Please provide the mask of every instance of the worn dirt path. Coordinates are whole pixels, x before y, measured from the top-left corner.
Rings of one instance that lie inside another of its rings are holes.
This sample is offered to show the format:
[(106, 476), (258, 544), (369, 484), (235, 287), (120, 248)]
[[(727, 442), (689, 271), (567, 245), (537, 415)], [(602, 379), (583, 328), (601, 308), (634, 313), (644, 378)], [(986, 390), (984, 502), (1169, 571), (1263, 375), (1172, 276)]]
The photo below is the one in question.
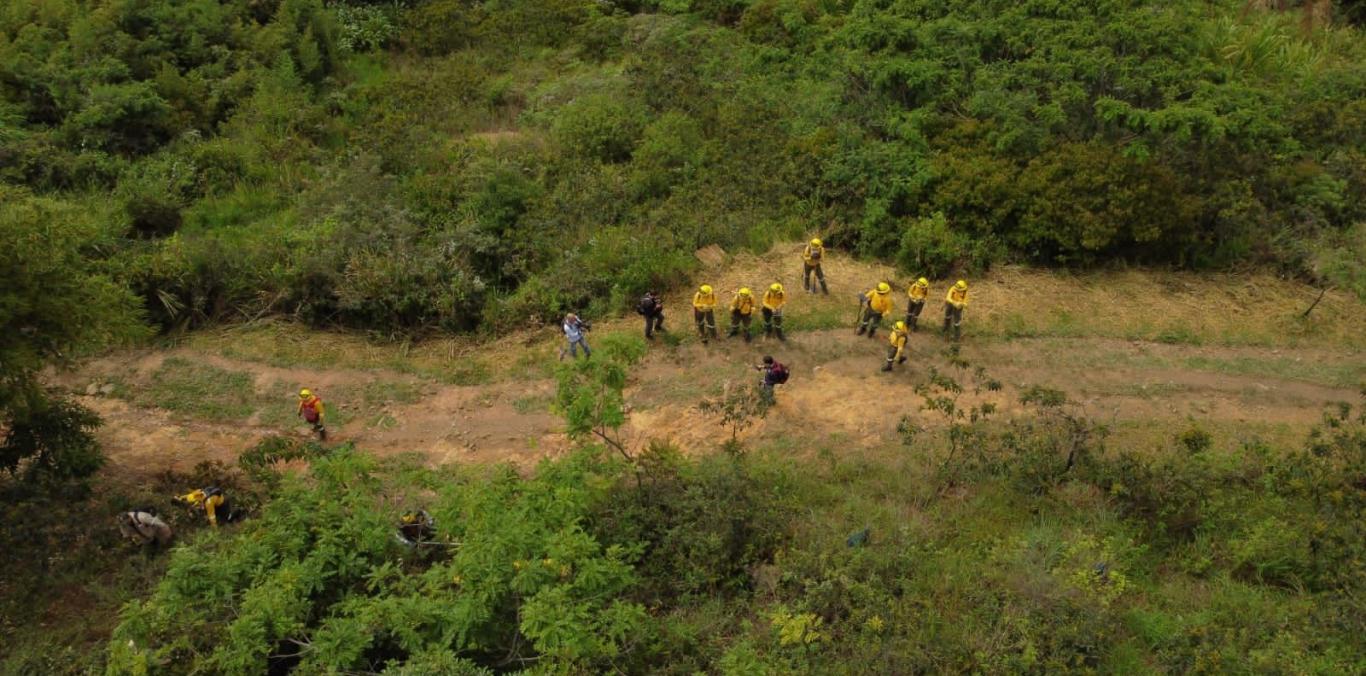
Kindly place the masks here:
[[(1358, 391), (1339, 382), (1363, 365), (1363, 355), (1349, 349), (1278, 349), (1171, 345), (1100, 337), (965, 341), (962, 355), (1004, 386), (999, 392), (967, 393), (962, 402), (993, 401), (1006, 416), (1019, 412), (1018, 393), (1034, 383), (1062, 389), (1098, 418), (1139, 425), (1191, 419), (1253, 431), (1274, 428), (1299, 432), (1318, 420), (1329, 403), (1358, 400)], [(626, 395), (632, 411), (626, 437), (638, 444), (651, 437), (670, 437), (691, 452), (709, 452), (725, 437), (719, 423), (696, 410), (700, 399), (757, 377), (748, 367), (770, 349), (793, 368), (792, 381), (779, 390), (779, 407), (745, 434), (760, 443), (808, 429), (834, 450), (872, 448), (889, 443), (903, 414), (930, 428), (940, 423), (936, 415), (919, 409), (922, 399), (914, 390), (932, 366), (949, 371), (942, 341), (932, 333), (912, 336), (911, 362), (891, 375), (878, 372), (886, 342), (859, 338), (846, 329), (797, 332), (787, 344), (727, 342), (706, 347), (689, 342), (673, 348), (657, 346), (635, 373)], [(389, 371), (286, 369), (179, 348), (170, 351), (129, 353), (107, 357), (61, 379), (76, 392), (115, 369), (138, 379), (152, 377), (169, 356), (251, 376), (254, 384), (287, 411), (276, 420), (289, 420), (292, 391), (280, 383), (307, 382), (327, 397), (329, 390), (379, 382), (421, 382), (421, 394), (407, 403), (382, 405), (381, 416), (356, 415), (332, 433), (335, 441), (347, 440), (376, 455), (417, 453), (432, 465), (450, 462), (511, 462), (524, 468), (563, 452), (570, 445), (550, 407), (554, 385), (550, 379), (526, 379), (467, 386), (444, 385)], [(97, 434), (114, 464), (140, 470), (187, 469), (205, 459), (233, 463), (240, 452), (271, 433), (306, 434), (306, 428), (289, 423), (265, 424), (255, 415), (242, 420), (210, 421), (108, 396), (80, 396), (107, 421)], [(1347, 376), (1322, 371), (1325, 364), (1343, 367)], [(966, 385), (976, 380), (970, 373), (958, 373)], [(332, 396), (329, 406), (351, 405)]]

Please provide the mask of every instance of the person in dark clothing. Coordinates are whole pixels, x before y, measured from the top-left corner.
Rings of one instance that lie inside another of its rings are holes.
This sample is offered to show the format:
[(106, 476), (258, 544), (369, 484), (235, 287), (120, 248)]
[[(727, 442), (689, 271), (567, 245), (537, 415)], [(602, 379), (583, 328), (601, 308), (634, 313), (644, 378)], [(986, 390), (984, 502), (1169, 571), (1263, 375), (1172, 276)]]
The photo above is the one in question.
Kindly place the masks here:
[(429, 541), (435, 535), (434, 520), (425, 510), (406, 511), (401, 517), (398, 529), (400, 542), (410, 547)]
[(767, 355), (763, 357), (762, 364), (753, 367), (763, 373), (760, 385), (761, 395), (769, 405), (775, 403), (774, 390), (776, 385), (786, 384), (789, 374), (787, 367), (781, 363), (774, 360), (772, 356)]
[(657, 292), (649, 291), (640, 301), (637, 308), (637, 313), (643, 316), (645, 323), (645, 338), (653, 339), (655, 331), (665, 331), (663, 324), (664, 318), (663, 301)]

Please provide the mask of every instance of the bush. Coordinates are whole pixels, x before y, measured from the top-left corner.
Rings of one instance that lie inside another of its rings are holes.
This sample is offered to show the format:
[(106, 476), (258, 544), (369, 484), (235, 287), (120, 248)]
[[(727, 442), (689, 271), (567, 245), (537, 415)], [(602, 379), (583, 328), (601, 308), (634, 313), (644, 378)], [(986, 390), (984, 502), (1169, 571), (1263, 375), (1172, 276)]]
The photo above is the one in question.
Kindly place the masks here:
[(403, 549), (394, 536), (397, 515), (376, 501), (382, 486), (368, 461), (344, 450), (314, 461), (310, 481), (287, 478), (277, 498), (240, 527), (243, 537), (230, 540), (220, 532), (199, 537), (194, 548), (177, 548), (164, 580), (150, 599), (129, 608), (110, 645), (110, 669), (115, 672), (139, 671), (172, 659), (179, 670), (260, 671), (287, 665), (306, 670), (337, 670), (442, 663), (467, 671), (498, 666), (511, 653), (587, 669), (622, 655), (646, 627), (645, 609), (621, 597), (633, 581), (631, 549), (601, 545), (579, 526), (589, 505), (603, 496), (599, 472), (610, 470), (588, 454), (543, 470), (539, 477), (526, 482), (509, 472), (496, 472), (486, 480), (446, 492), (426, 509), (436, 517), (438, 539), (431, 556), (400, 563)]
[(567, 153), (608, 163), (625, 161), (630, 158), (645, 125), (645, 113), (637, 102), (619, 93), (609, 94), (589, 94), (573, 101), (556, 111), (552, 125), (552, 131)]
[(92, 432), (102, 423), (97, 415), (85, 407), (55, 395), (33, 392), (21, 408), (8, 401), (5, 412), (8, 426), (0, 443), (0, 469), (13, 475), (22, 474), (26, 480), (57, 482), (88, 477), (103, 465), (104, 459)]
[(338, 25), (338, 46), (346, 50), (358, 52), (371, 51), (389, 46), (398, 36), (398, 28), (395, 24), (391, 10), (371, 5), (357, 5), (339, 4), (334, 7)]
[(961, 268), (964, 262), (964, 254), (971, 248), (971, 241), (966, 235), (951, 228), (943, 212), (937, 212), (930, 217), (914, 220), (903, 230), (897, 255), (897, 261), (900, 269), (910, 274), (935, 278), (942, 278)]

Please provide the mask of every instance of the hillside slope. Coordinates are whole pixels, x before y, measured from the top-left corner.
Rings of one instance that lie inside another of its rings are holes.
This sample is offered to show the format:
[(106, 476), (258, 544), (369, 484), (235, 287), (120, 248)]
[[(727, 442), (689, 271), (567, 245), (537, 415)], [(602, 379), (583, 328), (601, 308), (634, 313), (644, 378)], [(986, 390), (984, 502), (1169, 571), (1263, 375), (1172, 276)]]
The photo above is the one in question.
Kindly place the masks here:
[[(1307, 319), (1300, 315), (1318, 296), (1316, 289), (1268, 276), (1202, 276), (1134, 271), (1074, 276), (1006, 267), (974, 282), (961, 355), (1005, 387), (979, 396), (1010, 414), (1023, 387), (1042, 385), (1065, 390), (1095, 416), (1140, 439), (1193, 418), (1230, 437), (1299, 435), (1332, 402), (1353, 400), (1366, 372), (1366, 306), (1347, 294), (1329, 291)], [(117, 465), (188, 468), (207, 458), (232, 463), (238, 453), (271, 433), (305, 433), (293, 416), (294, 391), (306, 385), (321, 392), (335, 412), (334, 439), (354, 441), (369, 453), (420, 453), (431, 463), (511, 461), (526, 468), (569, 447), (550, 408), (559, 338), (553, 327), (519, 333), (488, 344), (462, 339), (436, 340), (410, 347), (371, 345), (352, 337), (270, 323), (191, 335), (173, 348), (111, 355), (61, 379), (79, 393), (107, 383), (110, 394), (83, 397), (107, 420), (101, 438)], [(691, 452), (706, 452), (721, 441), (725, 430), (695, 408), (700, 400), (754, 377), (747, 367), (769, 352), (792, 367), (794, 376), (780, 391), (780, 407), (747, 434), (764, 444), (874, 449), (889, 443), (903, 415), (924, 426), (937, 423), (914, 390), (932, 368), (950, 370), (937, 328), (937, 291), (911, 341), (908, 367), (893, 374), (878, 373), (885, 342), (853, 336), (854, 295), (892, 273), (887, 269), (834, 256), (828, 267), (833, 290), (829, 297), (806, 295), (790, 263), (795, 245), (783, 244), (762, 257), (728, 256), (702, 277), (721, 291), (782, 281), (790, 291), (787, 344), (761, 338), (746, 346), (739, 338), (704, 346), (697, 341), (683, 294), (667, 298), (670, 335), (658, 342), (630, 380), (631, 428), (638, 440), (671, 436)], [(597, 322), (594, 333), (639, 330), (634, 320), (627, 318)]]

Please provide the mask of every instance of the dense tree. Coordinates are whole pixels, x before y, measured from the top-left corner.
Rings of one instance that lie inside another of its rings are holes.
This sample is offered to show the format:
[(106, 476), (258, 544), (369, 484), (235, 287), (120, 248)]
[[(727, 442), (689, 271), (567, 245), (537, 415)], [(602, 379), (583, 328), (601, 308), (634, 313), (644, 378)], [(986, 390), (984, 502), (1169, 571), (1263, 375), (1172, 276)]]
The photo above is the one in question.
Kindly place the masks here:
[(820, 229), (833, 245), (940, 275), (1006, 260), (1085, 267), (1115, 260), (1195, 267), (1269, 265), (1326, 282), (1352, 285), (1351, 262), (1366, 257), (1348, 232), (1366, 218), (1366, 46), (1345, 5), (1331, 18), (1320, 3), (959, 0), (646, 2), (425, 0), (393, 4), (318, 0), (67, 3), (18, 0), (0, 11), (0, 180), (73, 202), (113, 195), (120, 210), (107, 224), (112, 245), (90, 252), (137, 292), (156, 324), (171, 328), (274, 311), (393, 336), (431, 330), (505, 329), (575, 307), (613, 313), (648, 286), (680, 282), (701, 245), (759, 248)]
[(98, 231), (91, 227), (87, 215), (69, 205), (30, 195), (20, 189), (0, 188), (0, 303), (0, 447), (0, 469), (11, 474), (22, 472), (29, 477), (57, 479), (87, 475), (99, 466), (99, 452), (88, 432), (99, 422), (92, 413), (47, 391), (38, 377), (45, 366), (62, 364), (86, 351), (135, 336), (140, 328), (133, 295), (96, 269), (88, 257), (89, 249), (99, 244)]

